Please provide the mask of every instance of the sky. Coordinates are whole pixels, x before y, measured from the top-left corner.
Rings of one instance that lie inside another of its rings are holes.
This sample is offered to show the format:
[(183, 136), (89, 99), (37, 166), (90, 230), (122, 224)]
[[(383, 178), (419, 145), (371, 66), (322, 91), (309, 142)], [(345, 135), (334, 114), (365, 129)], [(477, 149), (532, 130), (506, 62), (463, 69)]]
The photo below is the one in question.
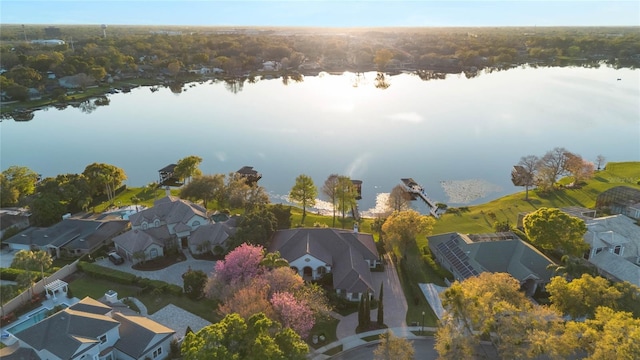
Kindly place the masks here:
[(314, 0), (289, 0), (283, 1), (261, 0), (238, 0), (234, 1), (204, 0), (1, 0), (0, 5), (0, 24), (95, 24), (118, 25), (183, 25), (206, 26), (296, 26), (319, 27), (435, 27), (458, 26), (640, 26), (640, 1), (617, 1), (571, 0), (549, 1), (538, 0), (520, 1), (451, 0), (447, 1), (417, 0), (411, 1), (389, 0), (344, 0), (340, 1)]

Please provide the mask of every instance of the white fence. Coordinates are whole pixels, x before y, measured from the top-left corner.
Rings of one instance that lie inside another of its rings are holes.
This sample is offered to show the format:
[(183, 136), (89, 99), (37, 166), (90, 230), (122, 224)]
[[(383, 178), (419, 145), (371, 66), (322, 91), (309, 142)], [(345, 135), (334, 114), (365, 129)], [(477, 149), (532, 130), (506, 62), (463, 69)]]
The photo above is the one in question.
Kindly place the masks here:
[(66, 265), (58, 271), (50, 276), (40, 280), (33, 287), (26, 290), (2, 306), (0, 310), (0, 316), (4, 317), (6, 313), (9, 314), (28, 302), (31, 301), (31, 292), (33, 288), (33, 294), (40, 294), (45, 292), (45, 284), (57, 280), (61, 280), (77, 271), (77, 265), (79, 260), (77, 260), (70, 264)]

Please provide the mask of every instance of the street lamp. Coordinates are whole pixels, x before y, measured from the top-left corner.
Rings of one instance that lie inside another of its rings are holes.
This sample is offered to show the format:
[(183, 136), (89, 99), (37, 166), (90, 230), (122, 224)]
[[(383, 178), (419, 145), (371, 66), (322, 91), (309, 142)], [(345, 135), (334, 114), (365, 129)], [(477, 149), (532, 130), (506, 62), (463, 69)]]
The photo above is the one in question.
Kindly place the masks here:
[(421, 330), (421, 334), (424, 335), (424, 319), (425, 313), (426, 312), (422, 311), (422, 321)]

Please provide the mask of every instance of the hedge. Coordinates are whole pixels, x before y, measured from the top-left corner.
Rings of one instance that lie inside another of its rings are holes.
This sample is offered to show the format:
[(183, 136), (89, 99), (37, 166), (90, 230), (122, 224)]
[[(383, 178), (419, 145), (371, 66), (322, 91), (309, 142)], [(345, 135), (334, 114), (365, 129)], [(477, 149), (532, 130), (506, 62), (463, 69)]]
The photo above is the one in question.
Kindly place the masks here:
[(176, 295), (181, 295), (183, 291), (182, 287), (162, 281), (138, 277), (130, 273), (104, 267), (93, 263), (83, 262), (82, 261), (78, 263), (78, 268), (90, 276), (103, 278), (103, 279), (126, 285), (135, 285), (142, 288), (141, 292), (154, 291), (162, 293), (170, 293)]
[(136, 280), (136, 276), (132, 274), (125, 272), (117, 270), (104, 267), (91, 263), (80, 261), (78, 264), (78, 268), (87, 274), (92, 277), (99, 277), (111, 281), (118, 283), (127, 285), (131, 285), (135, 284)]

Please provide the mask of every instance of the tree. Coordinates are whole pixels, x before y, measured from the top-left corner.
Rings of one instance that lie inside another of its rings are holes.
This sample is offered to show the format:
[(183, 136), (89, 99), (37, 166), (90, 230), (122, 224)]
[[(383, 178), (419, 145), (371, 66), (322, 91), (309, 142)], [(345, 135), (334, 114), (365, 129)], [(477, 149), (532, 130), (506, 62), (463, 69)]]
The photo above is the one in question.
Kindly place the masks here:
[(264, 208), (244, 215), (239, 222), (235, 232), (230, 239), (230, 246), (238, 245), (244, 243), (261, 246), (267, 246), (267, 243), (275, 231), (277, 222), (275, 217), (269, 209)]
[(116, 191), (127, 177), (124, 170), (113, 165), (101, 163), (94, 163), (89, 165), (84, 169), (83, 174), (88, 182), (93, 195), (106, 194), (108, 201), (112, 202), (115, 197)]
[(560, 249), (567, 254), (579, 257), (589, 249), (589, 245), (584, 241), (583, 237), (587, 230), (586, 226), (583, 220), (569, 215), (558, 209), (544, 207), (526, 215), (523, 220), (524, 231), (527, 236), (535, 245), (548, 250)]
[(201, 175), (202, 173), (198, 166), (202, 162), (202, 158), (192, 155), (181, 159), (178, 161), (174, 170), (174, 175), (180, 179), (183, 179), (187, 184), (191, 179), (192, 177)]
[(20, 250), (15, 254), (11, 264), (11, 268), (22, 269), (26, 271), (24, 277), (21, 279), (24, 284), (32, 288), (34, 277), (33, 271), (41, 271), (41, 277), (44, 278), (44, 271), (50, 268), (52, 264), (52, 258), (48, 252), (41, 250), (34, 251), (28, 250)]
[(181, 188), (180, 195), (183, 198), (194, 200), (202, 200), (205, 208), (210, 200), (221, 198), (224, 190), (224, 175), (220, 174), (212, 175), (197, 176), (190, 182)]
[(45, 227), (52, 225), (60, 221), (63, 214), (65, 214), (66, 209), (58, 195), (49, 193), (43, 193), (34, 197), (29, 204), (29, 208), (31, 209), (32, 217), (31, 215), (34, 225)]
[(226, 285), (236, 281), (242, 281), (247, 280), (255, 276), (261, 271), (258, 265), (260, 264), (264, 257), (264, 248), (261, 246), (254, 246), (245, 243), (236, 248), (224, 257), (225, 259), (216, 263), (215, 268), (215, 276), (222, 280)]
[(345, 176), (338, 176), (337, 181), (336, 192), (336, 196), (337, 202), (341, 212), (342, 220), (342, 226), (344, 229), (345, 223), (345, 217), (347, 212), (355, 207), (356, 203), (357, 191), (353, 183), (349, 177)]
[(192, 270), (190, 267), (187, 272), (182, 275), (184, 286), (184, 291), (187, 296), (192, 299), (196, 300), (201, 298), (204, 294), (204, 288), (206, 284), (208, 279), (207, 274), (200, 270)]
[(409, 205), (411, 201), (411, 196), (401, 185), (397, 185), (392, 189), (387, 202), (387, 207), (392, 211), (401, 211), (409, 209)]
[(171, 75), (175, 77), (180, 71), (183, 65), (180, 61), (176, 60), (171, 62), (167, 65), (167, 69)]
[(553, 187), (557, 181), (558, 177), (566, 172), (566, 163), (568, 151), (565, 148), (557, 147), (552, 150), (547, 152), (540, 160), (537, 167), (538, 173), (538, 184), (544, 189), (549, 189)]
[(262, 313), (258, 313), (245, 320), (237, 314), (230, 314), (226, 316), (219, 322), (205, 327), (196, 333), (187, 334), (181, 346), (181, 352), (185, 360), (199, 360), (218, 359), (225, 360), (248, 359), (283, 360), (287, 359), (296, 360), (304, 360), (309, 349), (305, 342), (291, 329), (283, 328), (281, 324), (268, 318)]
[(594, 174), (595, 170), (594, 164), (590, 162), (585, 160), (578, 155), (572, 153), (568, 153), (566, 162), (565, 166), (567, 171), (574, 179), (574, 185), (578, 185), (586, 180), (591, 178)]
[(295, 298), (294, 295), (288, 292), (277, 292), (272, 295), (270, 301), (276, 314), (279, 318), (283, 326), (288, 327), (292, 329), (303, 338), (306, 338), (309, 334), (315, 323), (314, 314), (306, 303)]
[(402, 252), (405, 257), (406, 252), (410, 244), (414, 243), (418, 234), (426, 233), (428, 235), (432, 230), (435, 223), (435, 219), (421, 214), (414, 210), (404, 210), (406, 211), (395, 212), (387, 218), (382, 226), (382, 230), (385, 235), (385, 239), (393, 246), (398, 246)]
[(384, 283), (382, 282), (380, 286), (379, 298), (378, 299), (377, 319), (377, 323), (378, 327), (380, 327), (384, 326), (384, 313), (383, 292), (383, 287)]
[(595, 360), (618, 359), (636, 359), (640, 351), (640, 319), (633, 317), (629, 312), (618, 312), (606, 307), (598, 307), (595, 313), (594, 319), (588, 319), (584, 322), (568, 321), (562, 343), (578, 349), (582, 352), (586, 352), (586, 358)]
[(568, 281), (562, 277), (553, 277), (546, 288), (549, 293), (553, 307), (563, 314), (567, 314), (576, 319), (584, 317), (593, 318), (599, 306), (605, 306), (615, 310), (618, 308), (618, 301), (623, 295), (616, 287), (611, 285), (608, 280), (602, 277), (584, 274), (579, 278)]
[(289, 197), (290, 200), (302, 206), (303, 212), (302, 217), (301, 224), (303, 224), (306, 217), (306, 210), (307, 206), (311, 207), (315, 205), (315, 200), (317, 196), (317, 188), (314, 183), (311, 177), (304, 174), (300, 174), (296, 179), (295, 183), (290, 192)]
[(277, 252), (272, 252), (265, 254), (263, 259), (260, 263), (260, 265), (268, 268), (273, 269), (283, 267), (289, 267), (289, 264), (287, 260), (281, 257), (279, 251), (275, 251)]
[(414, 359), (414, 349), (410, 342), (403, 338), (396, 337), (391, 331), (387, 331), (387, 332), (380, 334), (380, 343), (374, 351), (374, 360), (409, 360)]
[(529, 188), (535, 184), (536, 172), (540, 159), (534, 155), (528, 155), (521, 158), (518, 164), (514, 168), (512, 172), (512, 183), (516, 186), (525, 186), (525, 200), (528, 200), (528, 192)]
[(606, 158), (602, 155), (597, 155), (596, 160), (597, 171), (601, 170), (602, 166), (606, 163)]
[(482, 339), (490, 338), (495, 345), (501, 358), (528, 358), (527, 353), (550, 353), (550, 348), (539, 349), (539, 342), (533, 342), (534, 338), (544, 333), (549, 337), (557, 337), (561, 332), (562, 319), (558, 314), (549, 309), (535, 305), (527, 299), (520, 289), (519, 281), (505, 273), (494, 273), (484, 272), (477, 276), (468, 278), (461, 282), (455, 282), (441, 294), (442, 301), (445, 313), (436, 334), (436, 348), (440, 356), (445, 359), (468, 358)]
[(27, 167), (21, 166), (11, 166), (2, 172), (2, 197), (0, 200), (2, 204), (1, 207), (15, 206), (24, 198), (34, 193), (39, 176), (39, 175)]
[(338, 197), (337, 199), (338, 191), (338, 174), (331, 174), (325, 181), (322, 188), (322, 192), (328, 197), (331, 204), (332, 204), (333, 214), (333, 220), (332, 227), (335, 227), (336, 214), (336, 210), (338, 202)]
[(379, 71), (384, 71), (384, 70), (393, 57), (393, 52), (387, 49), (381, 49), (376, 52), (374, 59), (374, 63), (376, 64)]

